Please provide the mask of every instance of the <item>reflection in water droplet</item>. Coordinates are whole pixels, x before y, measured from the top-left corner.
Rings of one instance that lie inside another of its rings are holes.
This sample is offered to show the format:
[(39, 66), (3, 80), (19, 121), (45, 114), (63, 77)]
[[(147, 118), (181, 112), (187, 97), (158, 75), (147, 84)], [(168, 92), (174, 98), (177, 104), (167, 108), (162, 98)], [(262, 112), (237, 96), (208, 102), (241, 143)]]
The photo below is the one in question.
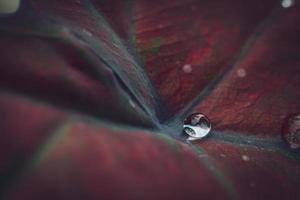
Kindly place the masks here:
[(200, 113), (193, 113), (195, 114), (191, 114), (189, 117), (188, 116), (184, 122), (183, 128), (183, 132), (188, 136), (187, 140), (193, 140), (200, 139), (208, 135), (211, 130), (211, 124), (208, 118), (204, 115)]
[(283, 8), (288, 8), (294, 5), (295, 1), (293, 0), (282, 0), (281, 4)]
[(192, 128), (188, 127), (184, 127), (184, 132), (191, 136), (195, 136), (197, 134), (195, 132)]
[(282, 135), (284, 139), (292, 149), (299, 149), (300, 147), (300, 114), (295, 114), (290, 116), (286, 119), (286, 120), (283, 126), (283, 128)]
[(192, 72), (192, 68), (191, 64), (185, 64), (182, 69), (185, 73), (191, 73)]
[(18, 9), (20, 6), (20, 0), (0, 0), (0, 13), (7, 14), (15, 13)]

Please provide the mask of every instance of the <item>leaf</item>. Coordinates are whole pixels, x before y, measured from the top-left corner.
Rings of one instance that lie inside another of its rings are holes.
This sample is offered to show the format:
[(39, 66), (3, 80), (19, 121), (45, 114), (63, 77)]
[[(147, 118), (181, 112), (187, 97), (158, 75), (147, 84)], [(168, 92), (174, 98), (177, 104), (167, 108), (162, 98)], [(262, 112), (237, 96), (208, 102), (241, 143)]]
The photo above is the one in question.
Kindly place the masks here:
[[(147, 198), (147, 199), (160, 198), (178, 198), (189, 197), (194, 198), (198, 193), (198, 187), (206, 187), (207, 183), (210, 183), (207, 189), (200, 193), (202, 196), (220, 198), (224, 191), (205, 167), (200, 163), (195, 155), (191, 150), (184, 146), (173, 141), (165, 141), (162, 136), (156, 136), (135, 130), (113, 130), (102, 125), (78, 121), (70, 122), (59, 128), (53, 137), (43, 148), (32, 163), (28, 168), (28, 176), (22, 176), (14, 186), (7, 193), (6, 198), (11, 199), (27, 198), (36, 199), (40, 198), (47, 199), (60, 198), (71, 199), (79, 199), (83, 198), (94, 199), (106, 197), (117, 199), (124, 197), (132, 199)], [(202, 173), (195, 175), (188, 172), (202, 170)], [(153, 165), (153, 158), (159, 165)], [(176, 193), (174, 191), (180, 188)], [(143, 196), (148, 193), (147, 197)], [(221, 193), (214, 193), (218, 191)]]
[[(0, 157), (0, 198), (9, 199), (156, 199), (298, 199), (300, 195), (297, 188), (300, 183), (299, 150), (290, 150), (280, 137), (282, 124), (288, 115), (299, 112), (299, 60), (297, 54), (299, 50), (299, 7), (297, 3), (286, 9), (282, 7), (279, 1), (247, 1), (227, 0), (217, 1), (130, 1), (63, 0), (59, 1), (34, 0), (23, 1), (17, 13), (0, 16), (1, 65), (0, 70), (0, 115), (1, 144)], [(203, 112), (212, 120), (213, 130), (208, 138), (188, 144), (180, 140), (183, 120), (192, 112)]]
[(201, 104), (194, 109), (195, 112), (200, 110), (208, 114), (215, 122), (218, 128), (223, 129), (230, 129), (231, 131), (244, 132), (250, 134), (270, 136), (279, 136), (284, 119), (291, 114), (300, 111), (300, 106), (299, 102), (300, 94), (299, 90), (300, 82), (299, 76), (300, 70), (299, 66), (300, 61), (297, 55), (299, 51), (299, 36), (300, 30), (296, 24), (300, 23), (299, 6), (295, 7), (288, 11), (278, 10), (274, 20), (262, 34), (257, 37), (250, 50), (242, 56), (238, 62), (234, 65), (232, 70), (223, 79)]
[(86, 41), (96, 53), (114, 72), (123, 83), (128, 91), (134, 96), (140, 105), (141, 103), (145, 110), (150, 107), (147, 111), (152, 116), (156, 110), (156, 95), (143, 69), (138, 64), (137, 60), (131, 55), (119, 36), (115, 33), (105, 19), (97, 9), (97, 4), (93, 5), (91, 1), (75, 1), (66, 0), (54, 3), (51, 1), (34, 1), (33, 6), (37, 7), (39, 11), (44, 10), (51, 15), (55, 16), (57, 19), (69, 24), (82, 28), (81, 32), (94, 37), (86, 38)]
[[(229, 70), (234, 62), (239, 51), (250, 36), (268, 17), (276, 4), (278, 5), (277, 1), (247, 1), (245, 2), (233, 0), (219, 1), (211, 1), (205, 0), (200, 2), (194, 1), (182, 1), (178, 0), (173, 2), (167, 1), (139, 1), (136, 5), (136, 35), (137, 47), (144, 59), (146, 68), (153, 83), (162, 97), (164, 103), (169, 109), (171, 114), (174, 114), (192, 100), (210, 83), (219, 78), (219, 74), (222, 74)], [(191, 72), (184, 70), (185, 67), (191, 68)], [(159, 41), (159, 49), (157, 46), (157, 41)]]
[(217, 169), (222, 169), (222, 171), (227, 180), (226, 184), (231, 184), (235, 190), (236, 198), (239, 199), (263, 199), (267, 198), (274, 199), (295, 199), (299, 198), (299, 193), (291, 191), (297, 191), (297, 187), (299, 184), (299, 178), (300, 174), (299, 167), (299, 154), (294, 154), (285, 149), (283, 145), (269, 140), (264, 140), (256, 141), (256, 143), (247, 145), (235, 142), (214, 141), (213, 139), (202, 144), (201, 147), (211, 160)]

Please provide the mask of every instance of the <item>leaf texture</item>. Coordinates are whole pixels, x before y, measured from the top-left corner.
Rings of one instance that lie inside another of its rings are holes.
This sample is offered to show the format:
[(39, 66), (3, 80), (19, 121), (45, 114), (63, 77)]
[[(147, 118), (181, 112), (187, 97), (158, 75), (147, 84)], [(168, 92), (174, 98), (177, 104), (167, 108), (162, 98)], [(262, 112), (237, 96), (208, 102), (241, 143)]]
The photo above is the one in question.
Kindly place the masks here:
[[(0, 23), (1, 64), (0, 69), (0, 128), (1, 132), (0, 151), (0, 199), (183, 199), (299, 199), (300, 157), (299, 150), (290, 150), (280, 136), (285, 117), (300, 111), (299, 44), (299, 6), (297, 2), (289, 8), (283, 8), (279, 0), (249, 1), (228, 0), (216, 1), (200, 0), (149, 1), (141, 0), (112, 1), (102, 0), (24, 0), (16, 14), (1, 14)], [(208, 138), (190, 143), (180, 141), (183, 120), (192, 112), (202, 112), (212, 120), (213, 130)]]

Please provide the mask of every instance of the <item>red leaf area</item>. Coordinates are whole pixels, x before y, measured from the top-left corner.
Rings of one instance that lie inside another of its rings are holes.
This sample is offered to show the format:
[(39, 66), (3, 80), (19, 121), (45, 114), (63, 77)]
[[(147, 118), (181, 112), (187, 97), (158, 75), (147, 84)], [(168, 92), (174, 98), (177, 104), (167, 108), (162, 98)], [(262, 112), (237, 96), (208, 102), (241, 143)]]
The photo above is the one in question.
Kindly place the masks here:
[[(139, 0), (135, 1), (61, 0), (23, 1), (20, 10), (14, 15), (4, 16), (0, 20), (1, 65), (0, 70), (0, 128), (1, 132), (0, 169), (0, 198), (11, 199), (201, 199), (300, 199), (300, 193), (297, 189), (300, 184), (299, 150), (290, 150), (280, 137), (281, 129), (286, 117), (299, 111), (300, 62), (298, 54), (300, 50), (300, 6), (297, 1), (291, 8), (283, 8), (280, 1), (196, 0), (153, 1)], [(176, 140), (168, 135), (180, 135), (182, 121), (190, 112), (202, 112), (212, 120), (213, 130), (208, 138), (188, 144)]]
[[(145, 61), (146, 68), (153, 83), (157, 89), (163, 100), (173, 114), (180, 109), (181, 109), (190, 101), (198, 95), (201, 90), (221, 73), (232, 65), (235, 57), (248, 38), (254, 32), (258, 25), (269, 15), (273, 8), (276, 1), (248, 1), (244, 2), (235, 0), (221, 1), (182, 1), (178, 0), (171, 3), (168, 1), (143, 1), (136, 5), (136, 38), (137, 46)], [(190, 66), (190, 72), (183, 70), (186, 65)]]

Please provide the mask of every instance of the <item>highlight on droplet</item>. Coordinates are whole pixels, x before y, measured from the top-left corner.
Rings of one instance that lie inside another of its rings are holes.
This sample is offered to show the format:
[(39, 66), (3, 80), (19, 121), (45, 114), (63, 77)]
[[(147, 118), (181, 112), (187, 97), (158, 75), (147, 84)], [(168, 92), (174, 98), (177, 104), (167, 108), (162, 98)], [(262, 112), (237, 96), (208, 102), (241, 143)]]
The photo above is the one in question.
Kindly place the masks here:
[(250, 159), (249, 156), (245, 155), (242, 155), (242, 160), (247, 161), (251, 160)]
[(14, 13), (19, 9), (20, 5), (20, 0), (0, 0), (0, 13), (3, 14), (10, 14)]
[(281, 2), (281, 6), (284, 8), (288, 8), (294, 5), (295, 1), (296, 0), (282, 0)]

